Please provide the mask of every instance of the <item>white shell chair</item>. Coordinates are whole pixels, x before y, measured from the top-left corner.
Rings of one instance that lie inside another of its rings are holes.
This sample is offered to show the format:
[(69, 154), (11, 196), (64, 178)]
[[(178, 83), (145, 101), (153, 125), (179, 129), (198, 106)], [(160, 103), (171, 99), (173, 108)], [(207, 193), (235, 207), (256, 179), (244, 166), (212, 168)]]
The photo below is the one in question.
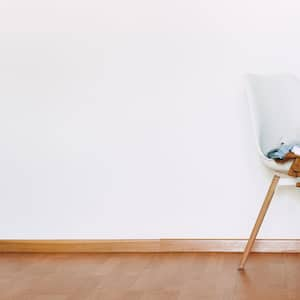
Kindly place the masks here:
[(292, 162), (281, 164), (277, 163), (272, 159), (267, 158), (266, 154), (271, 150), (279, 146), (281, 142), (290, 143), (300, 143), (300, 120), (299, 116), (300, 108), (300, 80), (292, 74), (279, 74), (270, 76), (249, 74), (245, 76), (246, 92), (250, 108), (254, 129), (257, 149), (262, 162), (265, 166), (275, 172), (270, 186), (243, 254), (239, 269), (243, 270), (249, 254), (251, 250), (275, 191), (278, 185), (291, 185), (295, 187), (297, 182), (296, 178), (289, 177), (287, 174)]

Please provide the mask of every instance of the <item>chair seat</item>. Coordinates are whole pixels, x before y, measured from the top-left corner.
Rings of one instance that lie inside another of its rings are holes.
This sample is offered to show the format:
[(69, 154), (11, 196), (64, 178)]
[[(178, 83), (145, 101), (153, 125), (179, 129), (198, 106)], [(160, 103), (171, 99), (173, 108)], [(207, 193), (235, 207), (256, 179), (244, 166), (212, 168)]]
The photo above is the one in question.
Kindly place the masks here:
[(277, 163), (276, 161), (265, 156), (262, 156), (261, 158), (264, 165), (272, 170), (280, 173), (285, 174), (287, 175), (289, 170), (291, 166), (293, 161), (292, 160), (284, 163)]

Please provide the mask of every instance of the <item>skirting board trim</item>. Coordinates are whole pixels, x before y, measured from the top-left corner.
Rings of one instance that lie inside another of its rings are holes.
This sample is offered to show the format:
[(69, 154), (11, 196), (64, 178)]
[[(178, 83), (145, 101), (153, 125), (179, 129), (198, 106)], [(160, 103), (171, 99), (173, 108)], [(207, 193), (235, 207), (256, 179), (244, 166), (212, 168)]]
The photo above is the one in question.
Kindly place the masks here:
[[(247, 240), (243, 239), (117, 239), (111, 240), (0, 240), (0, 252), (23, 253), (109, 253), (128, 252), (126, 253), (143, 252), (155, 253), (166, 252), (242, 252), (246, 244)], [(252, 252), (287, 253), (300, 253), (300, 239), (258, 239), (255, 243)]]

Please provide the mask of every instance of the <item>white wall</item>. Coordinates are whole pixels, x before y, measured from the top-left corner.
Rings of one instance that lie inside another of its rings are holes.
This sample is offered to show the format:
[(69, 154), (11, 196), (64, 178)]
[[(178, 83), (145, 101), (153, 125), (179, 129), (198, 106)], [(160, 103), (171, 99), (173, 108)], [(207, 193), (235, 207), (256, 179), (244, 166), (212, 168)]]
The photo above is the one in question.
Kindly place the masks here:
[[(248, 235), (264, 196), (271, 175), (261, 166), (255, 151), (248, 111), (243, 94), (241, 75), (247, 72), (265, 73), (292, 72), (300, 77), (300, 1), (178, 0), (127, 1), (65, 0), (48, 1), (32, 0), (0, 0), (0, 238), (148, 238), (171, 237), (220, 238), (242, 238)], [(293, 238), (300, 236), (300, 192), (281, 189), (277, 194), (263, 227), (261, 237)]]

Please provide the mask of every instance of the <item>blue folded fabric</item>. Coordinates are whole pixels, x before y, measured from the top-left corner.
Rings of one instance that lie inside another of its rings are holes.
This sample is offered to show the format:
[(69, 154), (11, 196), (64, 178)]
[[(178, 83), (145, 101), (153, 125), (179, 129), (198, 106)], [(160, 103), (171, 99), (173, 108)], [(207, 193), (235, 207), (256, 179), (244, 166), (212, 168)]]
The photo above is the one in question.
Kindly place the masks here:
[(291, 152), (292, 148), (297, 144), (281, 144), (280, 147), (272, 150), (267, 153), (267, 157), (273, 159), (283, 159), (287, 153)]

